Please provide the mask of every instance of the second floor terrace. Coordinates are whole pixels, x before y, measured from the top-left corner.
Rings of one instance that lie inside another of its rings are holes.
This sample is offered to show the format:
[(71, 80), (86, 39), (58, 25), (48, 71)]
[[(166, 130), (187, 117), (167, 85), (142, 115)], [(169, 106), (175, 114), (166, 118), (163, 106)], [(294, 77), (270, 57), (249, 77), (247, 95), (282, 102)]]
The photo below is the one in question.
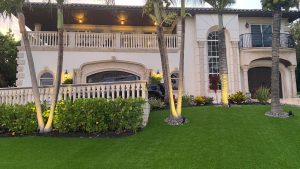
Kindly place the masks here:
[[(246, 33), (248, 34), (244, 34), (240, 35), (240, 40), (239, 45), (241, 49), (246, 48), (268, 48), (272, 47), (272, 34), (252, 33)], [(295, 42), (291, 34), (281, 33), (280, 36), (280, 48), (295, 48)]]
[[(88, 49), (89, 48), (108, 49), (158, 49), (158, 42), (156, 34), (141, 34), (109, 33), (104, 33), (82, 32), (64, 32), (64, 48)], [(29, 39), (31, 47), (41, 47), (56, 48), (58, 45), (58, 36), (57, 32), (53, 31), (33, 31), (29, 33)], [(174, 50), (178, 48), (178, 36), (175, 34), (165, 34), (165, 42), (167, 49), (172, 49)]]

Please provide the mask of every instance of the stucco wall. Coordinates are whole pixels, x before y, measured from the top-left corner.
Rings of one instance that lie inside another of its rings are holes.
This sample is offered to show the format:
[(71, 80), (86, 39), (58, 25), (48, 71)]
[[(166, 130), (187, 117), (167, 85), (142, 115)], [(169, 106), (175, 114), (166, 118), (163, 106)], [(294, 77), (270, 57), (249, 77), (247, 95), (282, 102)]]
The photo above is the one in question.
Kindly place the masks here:
[[(207, 36), (209, 32), (218, 30), (218, 18), (216, 14), (199, 14), (194, 17), (188, 17), (186, 21), (185, 69), (184, 80), (185, 94), (198, 95), (215, 96), (213, 91), (209, 90), (207, 44)], [(238, 47), (240, 34), (246, 33), (250, 33), (251, 29), (245, 27), (245, 23), (254, 24), (272, 24), (272, 18), (240, 18), (235, 14), (226, 14), (224, 17), (224, 25), (226, 28), (226, 38), (227, 56), (229, 76), (229, 93), (240, 91), (247, 91), (245, 72), (249, 69), (253, 60), (259, 59), (259, 57), (271, 57), (271, 52), (270, 48), (262, 48), (257, 50), (253, 48), (246, 51)], [(91, 62), (114, 60), (126, 61), (144, 65), (146, 69), (150, 69), (155, 73), (158, 69), (161, 73), (161, 60), (158, 50), (140, 50), (136, 49), (121, 51), (104, 51), (100, 49), (92, 50), (85, 48), (73, 50), (66, 49), (64, 55), (64, 64), (63, 71), (67, 70), (72, 75), (74, 69), (78, 69), (82, 65)], [(281, 67), (282, 75), (287, 77), (283, 77), (284, 94), (287, 98), (295, 95), (295, 80), (293, 76), (296, 63), (296, 54), (294, 49), (285, 49), (281, 51), (281, 58), (288, 60), (292, 66), (290, 67)], [(56, 49), (49, 49), (45, 48), (44, 50), (33, 50), (33, 54), (37, 75), (46, 70), (56, 73), (56, 69), (57, 53)], [(17, 85), (23, 87), (31, 85), (28, 67), (25, 53), (22, 48), (19, 53), (18, 80)], [(169, 54), (169, 58), (171, 71), (177, 71), (179, 66), (179, 50), (172, 50)], [(287, 19), (282, 19), (282, 27), (281, 31), (285, 33), (289, 32)], [(179, 21), (177, 24), (177, 32), (179, 36), (181, 32), (181, 26)], [(268, 61), (259, 64), (269, 65)], [(291, 81), (291, 83), (285, 82), (286, 81)]]

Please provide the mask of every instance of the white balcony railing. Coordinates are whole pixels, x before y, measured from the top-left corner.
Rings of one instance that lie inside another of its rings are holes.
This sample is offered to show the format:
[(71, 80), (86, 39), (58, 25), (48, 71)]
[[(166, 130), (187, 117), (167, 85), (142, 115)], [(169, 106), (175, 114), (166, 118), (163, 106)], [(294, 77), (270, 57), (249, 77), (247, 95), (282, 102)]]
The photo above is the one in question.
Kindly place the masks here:
[[(60, 89), (58, 100), (63, 100), (70, 99), (74, 101), (79, 98), (109, 98), (114, 99), (118, 97), (125, 98), (123, 99), (130, 98), (135, 98), (140, 97), (146, 99), (148, 98), (146, 81), (135, 81), (131, 82), (111, 83), (80, 84), (72, 85), (63, 85)], [(32, 92), (32, 88), (27, 87), (25, 88), (0, 88), (0, 104), (25, 104), (30, 102), (34, 102), (33, 94)], [(39, 87), (40, 95), (40, 100), (50, 103), (51, 95), (53, 91), (53, 87)]]
[[(80, 32), (64, 32), (64, 46), (72, 48), (95, 48), (118, 49), (158, 49), (158, 43), (156, 34), (132, 34), (110, 33), (102, 33)], [(58, 44), (58, 37), (57, 32), (34, 31), (28, 33), (31, 46), (36, 47), (56, 47)], [(165, 34), (166, 47), (169, 49), (178, 49), (178, 36), (174, 34)]]

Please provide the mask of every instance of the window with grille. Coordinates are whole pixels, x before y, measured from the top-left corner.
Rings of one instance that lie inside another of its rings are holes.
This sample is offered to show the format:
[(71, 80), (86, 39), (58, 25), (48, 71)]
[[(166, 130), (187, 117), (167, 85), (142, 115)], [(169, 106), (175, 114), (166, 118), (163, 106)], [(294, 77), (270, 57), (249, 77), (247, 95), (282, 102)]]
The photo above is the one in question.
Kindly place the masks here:
[[(207, 40), (208, 46), (208, 57), (209, 73), (210, 89), (214, 89), (214, 84), (213, 86), (214, 79), (219, 77), (219, 60), (218, 43), (218, 32), (216, 31), (209, 33)], [(218, 90), (222, 88), (221, 87), (220, 80), (218, 80), (217, 88)]]
[(53, 76), (50, 72), (47, 72), (43, 73), (40, 77), (40, 85), (43, 86), (49, 86), (53, 85), (53, 80), (54, 80)]

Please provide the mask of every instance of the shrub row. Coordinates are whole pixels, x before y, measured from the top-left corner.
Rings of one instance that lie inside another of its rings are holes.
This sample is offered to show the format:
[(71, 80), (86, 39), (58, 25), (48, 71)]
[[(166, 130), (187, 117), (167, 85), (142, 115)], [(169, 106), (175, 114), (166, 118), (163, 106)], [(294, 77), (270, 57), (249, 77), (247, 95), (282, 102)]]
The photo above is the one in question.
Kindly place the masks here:
[[(100, 99), (78, 99), (73, 102), (69, 100), (59, 102), (55, 111), (54, 122), (54, 128), (61, 133), (76, 132), (96, 133), (109, 132), (115, 132), (136, 131), (142, 127), (143, 118), (143, 110), (142, 106), (146, 102), (142, 99), (124, 99), (118, 98), (114, 100)], [(0, 133), (23, 134), (29, 134), (34, 132), (37, 130), (37, 126), (35, 109), (33, 104), (29, 104), (25, 105), (0, 105)], [(47, 120), (49, 113), (49, 109), (44, 109), (43, 117)]]

